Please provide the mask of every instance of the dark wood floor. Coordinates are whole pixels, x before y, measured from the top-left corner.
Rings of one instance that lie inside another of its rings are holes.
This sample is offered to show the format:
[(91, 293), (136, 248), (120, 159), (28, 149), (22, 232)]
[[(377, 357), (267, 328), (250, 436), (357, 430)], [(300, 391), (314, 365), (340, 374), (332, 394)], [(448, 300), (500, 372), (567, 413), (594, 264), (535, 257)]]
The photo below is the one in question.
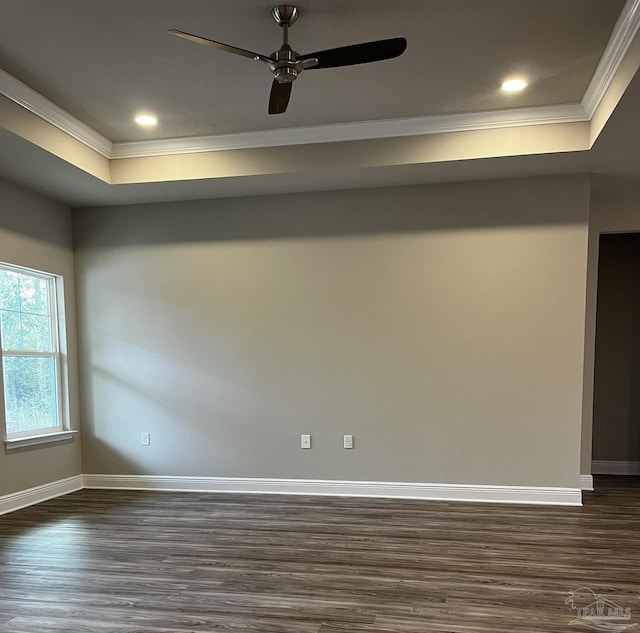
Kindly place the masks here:
[(588, 631), (583, 624), (570, 625), (576, 614), (565, 602), (569, 591), (585, 587), (633, 611), (630, 623), (640, 622), (640, 486), (632, 481), (602, 480), (580, 508), (336, 498), (101, 491), (82, 491), (0, 517), (0, 631), (16, 633), (75, 632), (110, 633), (207, 631), (317, 633), (537, 632)]

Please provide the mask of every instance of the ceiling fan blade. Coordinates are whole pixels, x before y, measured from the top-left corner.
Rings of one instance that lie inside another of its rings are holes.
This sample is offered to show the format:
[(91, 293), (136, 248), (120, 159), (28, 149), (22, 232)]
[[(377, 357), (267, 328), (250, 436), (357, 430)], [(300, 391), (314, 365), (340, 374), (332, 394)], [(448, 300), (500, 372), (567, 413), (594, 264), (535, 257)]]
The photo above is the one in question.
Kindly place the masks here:
[(274, 79), (271, 90), (268, 110), (269, 114), (280, 114), (285, 112), (290, 98), (293, 83), (281, 83)]
[(238, 55), (258, 61), (269, 62), (273, 61), (270, 57), (215, 41), (175, 29), (168, 29), (167, 33), (192, 41), (196, 43), (212, 47), (230, 53)]
[(315, 69), (339, 67), (374, 62), (398, 57), (406, 50), (407, 42), (405, 38), (394, 38), (385, 40), (375, 41), (326, 50), (303, 55), (298, 58), (299, 61), (315, 58), (318, 60), (318, 64), (310, 67), (309, 70)]

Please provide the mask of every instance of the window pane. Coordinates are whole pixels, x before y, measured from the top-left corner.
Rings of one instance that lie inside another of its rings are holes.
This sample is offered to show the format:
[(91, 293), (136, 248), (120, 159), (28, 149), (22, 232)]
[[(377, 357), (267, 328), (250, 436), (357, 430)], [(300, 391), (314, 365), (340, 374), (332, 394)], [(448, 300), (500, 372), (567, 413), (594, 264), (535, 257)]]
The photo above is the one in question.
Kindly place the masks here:
[(21, 317), (22, 333), (22, 349), (38, 351), (52, 351), (51, 330), (51, 322), (49, 317), (25, 313), (22, 313)]
[(0, 270), (0, 307), (2, 319), (0, 323), (2, 328), (2, 344), (4, 350), (53, 351), (50, 297), (50, 289), (51, 281), (38, 276), (4, 270)]
[(2, 311), (1, 315), (2, 339), (2, 345), (3, 349), (22, 349), (20, 314), (17, 312)]
[(47, 429), (58, 426), (56, 392), (55, 359), (51, 357), (40, 357), (8, 356), (3, 357), (5, 405), (7, 428), (8, 434), (41, 429)]
[[(50, 430), (57, 430), (62, 426), (58, 416), (58, 335), (56, 331), (57, 323), (51, 319), (55, 313), (55, 277), (44, 273), (35, 273), (9, 265), (0, 265), (0, 324), (3, 350), (2, 361), (4, 382), (6, 431), (9, 436), (17, 434), (37, 434)], [(21, 355), (25, 352), (36, 352), (42, 355)]]
[(19, 294), (18, 273), (4, 270), (0, 270), (0, 309), (13, 310), (19, 310), (20, 301), (19, 300)]
[(20, 301), (20, 311), (34, 314), (45, 315), (49, 315), (49, 303), (48, 284), (45, 279), (24, 274), (19, 274)]

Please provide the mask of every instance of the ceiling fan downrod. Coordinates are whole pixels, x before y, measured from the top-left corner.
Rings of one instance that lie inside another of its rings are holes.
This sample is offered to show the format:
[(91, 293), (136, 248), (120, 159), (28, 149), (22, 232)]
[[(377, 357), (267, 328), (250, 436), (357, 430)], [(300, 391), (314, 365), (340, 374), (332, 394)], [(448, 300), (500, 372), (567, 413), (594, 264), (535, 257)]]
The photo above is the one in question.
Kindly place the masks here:
[(289, 44), (288, 30), (295, 22), (299, 16), (299, 12), (298, 8), (292, 5), (278, 5), (272, 9), (272, 17), (283, 30), (283, 43), (280, 49), (272, 54), (273, 59), (277, 62), (273, 70), (274, 78), (280, 83), (291, 83), (298, 77), (299, 71), (293, 64), (295, 63), (297, 54), (293, 50)]

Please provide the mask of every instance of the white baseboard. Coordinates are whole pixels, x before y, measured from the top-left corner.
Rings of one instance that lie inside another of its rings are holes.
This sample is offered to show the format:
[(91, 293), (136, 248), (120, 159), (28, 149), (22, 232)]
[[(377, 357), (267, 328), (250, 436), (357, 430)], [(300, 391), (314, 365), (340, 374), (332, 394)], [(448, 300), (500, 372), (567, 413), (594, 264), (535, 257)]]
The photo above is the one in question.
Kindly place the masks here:
[(593, 475), (581, 474), (579, 477), (580, 486), (581, 490), (585, 490), (592, 491), (594, 490), (593, 479)]
[[(141, 475), (127, 476), (119, 475), (86, 474), (60, 480), (0, 497), (0, 515), (7, 513), (85, 488), (94, 488), (237, 493), (342, 496), (499, 503), (558, 505), (581, 505), (581, 490), (576, 488), (477, 485), (321, 480), (208, 477), (151, 476)], [(581, 489), (594, 489), (590, 475), (580, 475)]]
[(7, 513), (48, 500), (49, 499), (77, 491), (83, 489), (83, 480), (82, 475), (78, 475), (7, 495), (0, 496), (0, 515)]
[(343, 496), (435, 500), (555, 505), (582, 505), (582, 497), (580, 488), (507, 486), (389, 482), (248, 478), (222, 477), (193, 477), (171, 476), (85, 474), (83, 478), (84, 488), (93, 488), (238, 493), (269, 494), (285, 494)]
[(592, 473), (595, 474), (622, 475), (640, 475), (640, 461), (617, 461), (595, 460), (592, 463)]

